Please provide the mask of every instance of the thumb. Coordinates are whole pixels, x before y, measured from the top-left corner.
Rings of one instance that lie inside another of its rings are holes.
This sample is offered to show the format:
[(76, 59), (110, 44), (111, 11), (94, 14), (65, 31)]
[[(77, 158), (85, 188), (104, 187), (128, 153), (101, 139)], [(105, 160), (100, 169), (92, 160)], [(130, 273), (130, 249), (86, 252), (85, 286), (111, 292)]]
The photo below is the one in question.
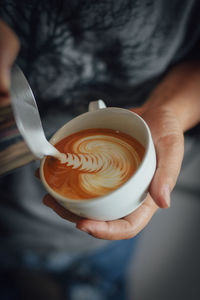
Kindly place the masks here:
[(166, 208), (170, 206), (170, 194), (174, 187), (176, 183), (180, 171), (183, 158), (184, 150), (184, 139), (183, 132), (178, 122), (176, 117), (172, 111), (164, 109), (147, 109), (143, 106), (136, 108), (131, 108), (130, 110), (142, 116), (148, 124), (150, 128), (151, 132), (153, 138), (156, 151), (157, 162), (157, 166), (155, 174), (149, 188), (149, 192), (151, 196), (154, 200), (157, 205), (162, 208)]
[(155, 142), (156, 153), (157, 155), (157, 167), (156, 172), (152, 181), (150, 187), (149, 191), (156, 204), (162, 208), (166, 208), (170, 206), (170, 193), (174, 187), (176, 183), (180, 170), (182, 162), (184, 149), (184, 143), (183, 134), (173, 134), (162, 137)]
[(19, 41), (17, 37), (13, 31), (2, 21), (0, 19), (0, 93), (4, 95), (8, 94), (10, 82), (10, 70), (13, 63), (18, 53), (19, 49)]

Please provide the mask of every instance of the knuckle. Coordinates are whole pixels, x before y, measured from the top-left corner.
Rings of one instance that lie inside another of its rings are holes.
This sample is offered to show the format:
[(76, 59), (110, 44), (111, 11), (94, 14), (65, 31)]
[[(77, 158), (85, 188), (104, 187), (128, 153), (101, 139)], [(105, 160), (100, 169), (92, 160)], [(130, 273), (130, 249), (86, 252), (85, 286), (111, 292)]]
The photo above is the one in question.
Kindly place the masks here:
[(166, 146), (173, 147), (178, 147), (182, 146), (184, 142), (184, 138), (183, 134), (182, 134), (175, 132), (171, 132), (173, 133), (168, 133), (167, 135), (160, 137), (160, 140), (159, 138), (158, 143), (162, 145), (164, 144), (165, 148)]

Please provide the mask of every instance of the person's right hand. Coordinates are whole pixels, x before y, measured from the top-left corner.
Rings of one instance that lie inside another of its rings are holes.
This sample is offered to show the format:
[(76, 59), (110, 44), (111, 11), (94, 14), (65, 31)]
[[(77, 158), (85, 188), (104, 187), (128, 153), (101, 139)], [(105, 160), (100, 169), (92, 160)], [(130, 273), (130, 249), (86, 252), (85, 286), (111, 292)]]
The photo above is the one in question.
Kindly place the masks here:
[(131, 238), (137, 235), (142, 230), (143, 230), (159, 207), (162, 208), (166, 208), (170, 206), (170, 194), (174, 187), (179, 174), (183, 156), (184, 148), (183, 130), (175, 113), (171, 110), (161, 106), (152, 108), (146, 104), (138, 108), (130, 109), (140, 115), (147, 123), (151, 131), (152, 137), (154, 141), (157, 157), (157, 168), (149, 188), (149, 193), (145, 200), (138, 208), (128, 215), (120, 219), (109, 221), (97, 221), (83, 218), (76, 216), (69, 211), (58, 204), (54, 198), (49, 195), (46, 195), (43, 201), (44, 204), (52, 209), (61, 217), (76, 224), (77, 228), (88, 233), (96, 238), (114, 240), (118, 240)]
[(130, 109), (142, 116), (149, 126), (154, 141), (157, 157), (157, 168), (149, 189), (149, 194), (144, 202), (137, 209), (127, 216), (118, 220), (104, 222), (85, 219), (74, 215), (70, 212), (59, 205), (54, 198), (49, 195), (45, 196), (43, 203), (51, 208), (62, 218), (75, 223), (77, 228), (88, 233), (97, 238), (114, 240), (131, 238), (140, 232), (148, 223), (159, 207), (164, 208), (169, 207), (170, 203), (170, 193), (173, 189), (180, 171), (184, 150), (184, 132), (197, 124), (200, 120), (200, 65), (197, 61), (191, 63), (185, 63), (178, 65), (171, 70), (155, 89), (142, 107)]
[(20, 44), (18, 39), (16, 35), (1, 19), (0, 21), (0, 108), (7, 106), (10, 102), (9, 94), (10, 80), (10, 71), (13, 64), (17, 56), (20, 46)]

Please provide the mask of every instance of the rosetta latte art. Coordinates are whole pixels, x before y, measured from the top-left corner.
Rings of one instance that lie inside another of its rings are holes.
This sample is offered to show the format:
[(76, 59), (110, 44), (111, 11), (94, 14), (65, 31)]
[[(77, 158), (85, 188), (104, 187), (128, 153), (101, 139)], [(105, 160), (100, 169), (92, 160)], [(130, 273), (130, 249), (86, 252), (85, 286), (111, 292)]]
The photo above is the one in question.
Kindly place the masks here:
[(123, 133), (108, 129), (88, 129), (71, 135), (60, 141), (56, 146), (60, 152), (66, 153), (67, 162), (62, 164), (57, 160), (51, 157), (47, 157), (44, 167), (44, 173), (47, 183), (58, 193), (68, 198), (75, 199), (87, 199), (102, 196), (118, 188), (130, 178), (137, 169), (144, 155), (144, 147), (135, 139)]

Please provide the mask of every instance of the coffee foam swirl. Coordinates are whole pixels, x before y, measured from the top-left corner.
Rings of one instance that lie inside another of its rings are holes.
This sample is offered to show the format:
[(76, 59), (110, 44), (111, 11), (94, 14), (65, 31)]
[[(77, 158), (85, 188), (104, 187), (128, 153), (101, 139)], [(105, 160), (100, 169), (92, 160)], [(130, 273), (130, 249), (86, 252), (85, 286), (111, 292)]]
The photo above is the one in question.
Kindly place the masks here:
[(67, 164), (62, 164), (50, 158), (48, 158), (45, 164), (50, 168), (51, 174), (51, 178), (45, 175), (45, 177), (50, 186), (59, 193), (67, 197), (74, 199), (81, 199), (97, 197), (108, 193), (117, 188), (127, 181), (137, 169), (140, 163), (144, 153), (144, 147), (134, 139), (124, 134), (115, 132), (114, 130), (102, 129), (97, 129), (93, 130), (86, 130), (87, 134), (86, 136), (83, 131), (81, 136), (76, 134), (69, 137), (61, 143), (59, 150), (67, 154)]

